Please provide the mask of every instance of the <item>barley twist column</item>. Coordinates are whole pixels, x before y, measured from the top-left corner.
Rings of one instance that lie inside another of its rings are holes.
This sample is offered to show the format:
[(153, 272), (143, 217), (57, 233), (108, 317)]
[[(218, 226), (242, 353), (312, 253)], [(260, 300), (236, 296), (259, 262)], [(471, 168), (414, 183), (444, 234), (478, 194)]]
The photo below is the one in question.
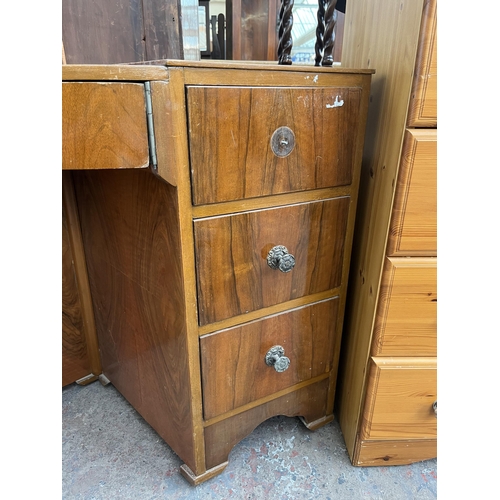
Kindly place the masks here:
[(322, 64), (324, 66), (332, 66), (333, 62), (333, 53), (335, 37), (335, 27), (337, 20), (337, 16), (335, 10), (337, 0), (326, 0), (325, 25), (325, 30), (323, 39), (324, 49)]
[(323, 44), (323, 37), (325, 29), (324, 23), (325, 11), (325, 0), (318, 0), (317, 23), (318, 21), (316, 32), (316, 38), (315, 51), (316, 55), (315, 60), (315, 66), (320, 66), (322, 58)]
[(282, 0), (282, 3), (280, 13), (279, 38), (278, 53), (278, 63), (284, 65), (292, 65), (291, 51), (293, 43), (291, 34), (293, 23), (293, 18), (292, 11), (294, 3), (294, 0)]

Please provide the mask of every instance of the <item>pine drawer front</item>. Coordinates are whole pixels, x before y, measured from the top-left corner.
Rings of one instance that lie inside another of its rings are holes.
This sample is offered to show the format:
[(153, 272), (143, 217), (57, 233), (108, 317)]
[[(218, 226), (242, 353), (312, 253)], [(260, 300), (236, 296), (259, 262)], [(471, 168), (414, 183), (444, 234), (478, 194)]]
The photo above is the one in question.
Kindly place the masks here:
[(435, 256), (437, 252), (437, 130), (433, 129), (419, 130), (406, 129), (401, 163), (395, 197), (387, 250), (388, 255), (399, 256), (411, 256), (422, 255)]
[[(336, 341), (335, 329), (339, 301), (337, 297), (308, 306), (302, 307), (246, 324), (204, 336), (200, 338), (204, 416), (206, 420), (261, 399), (294, 385), (323, 376), (327, 377), (332, 368), (333, 352)], [(266, 364), (266, 355), (274, 346), (280, 346), (284, 349), (278, 352), (290, 360), (287, 368), (283, 371), (278, 371), (271, 365)]]
[(197, 205), (351, 184), (362, 89), (355, 87), (322, 88), (224, 87), (188, 87), (187, 93), (193, 202)]
[(437, 420), (433, 405), (437, 398), (437, 363), (436, 358), (388, 358), (374, 357), (371, 361), (365, 408), (361, 432), (361, 439), (422, 439), (437, 438)]
[(437, 258), (414, 258), (386, 258), (382, 279), (372, 345), (372, 355), (381, 356), (437, 356)]
[(86, 169), (106, 169), (145, 168), (149, 166), (149, 150), (146, 117), (145, 90), (143, 83), (66, 82), (62, 84), (62, 104), (64, 109), (62, 127), (62, 168), (75, 170)]
[[(345, 238), (350, 202), (349, 196), (320, 201), (245, 212), (233, 215), (213, 217), (195, 220), (194, 224), (199, 322), (200, 326), (219, 321), (311, 294), (327, 291), (340, 286), (341, 282)], [(283, 245), (296, 261), (294, 266), (288, 273), (272, 268), (268, 263), (268, 254)]]

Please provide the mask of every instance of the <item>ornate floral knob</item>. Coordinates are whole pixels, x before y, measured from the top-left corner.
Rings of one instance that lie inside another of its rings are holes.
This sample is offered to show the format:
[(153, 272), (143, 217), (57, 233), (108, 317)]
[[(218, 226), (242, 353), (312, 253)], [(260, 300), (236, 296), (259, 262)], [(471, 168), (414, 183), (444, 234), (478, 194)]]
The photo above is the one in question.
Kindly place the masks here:
[(295, 265), (295, 257), (291, 254), (288, 253), (288, 249), (282, 245), (277, 245), (270, 250), (267, 257), (267, 264), (273, 269), (277, 269), (282, 272), (286, 273), (292, 270)]
[(271, 348), (266, 354), (265, 359), (266, 365), (274, 367), (277, 372), (281, 373), (288, 369), (290, 363), (290, 359), (284, 355), (284, 347), (277, 345)]

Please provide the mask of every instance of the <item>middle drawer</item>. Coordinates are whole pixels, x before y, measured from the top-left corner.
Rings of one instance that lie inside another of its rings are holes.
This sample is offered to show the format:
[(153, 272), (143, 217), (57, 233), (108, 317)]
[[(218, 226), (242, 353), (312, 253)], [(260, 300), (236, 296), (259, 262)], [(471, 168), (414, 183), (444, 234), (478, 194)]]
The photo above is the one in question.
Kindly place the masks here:
[[(244, 212), (235, 215), (219, 216), (195, 220), (194, 224), (199, 322), (200, 326), (219, 321), (311, 294), (322, 292), (340, 286), (341, 281), (346, 231), (351, 197), (336, 198), (281, 207)], [(270, 253), (284, 264), (273, 269), (269, 257)], [(284, 246), (289, 254), (283, 251)]]
[[(308, 306), (298, 308), (276, 315), (204, 336), (200, 339), (204, 411), (204, 418), (209, 419), (270, 395), (299, 383), (308, 381), (323, 374), (327, 374), (333, 367), (333, 351), (336, 344), (336, 329), (339, 300), (337, 296)], [(270, 355), (277, 353), (278, 358), (286, 357), (289, 361), (284, 361), (281, 367), (266, 363), (266, 355), (275, 345), (283, 348), (282, 352), (276, 349)]]

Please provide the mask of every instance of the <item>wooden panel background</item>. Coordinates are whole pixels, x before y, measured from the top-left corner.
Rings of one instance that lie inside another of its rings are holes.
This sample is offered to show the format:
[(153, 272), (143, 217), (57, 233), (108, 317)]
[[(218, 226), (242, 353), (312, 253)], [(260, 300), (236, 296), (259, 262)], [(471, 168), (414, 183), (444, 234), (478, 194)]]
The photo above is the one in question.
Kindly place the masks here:
[(146, 61), (165, 58), (182, 59), (182, 33), (179, 0), (62, 0), (62, 36), (67, 64), (109, 64)]
[(281, 4), (280, 0), (226, 0), (226, 11), (230, 28), (228, 32), (228, 59), (241, 60), (277, 61), (277, 14)]

